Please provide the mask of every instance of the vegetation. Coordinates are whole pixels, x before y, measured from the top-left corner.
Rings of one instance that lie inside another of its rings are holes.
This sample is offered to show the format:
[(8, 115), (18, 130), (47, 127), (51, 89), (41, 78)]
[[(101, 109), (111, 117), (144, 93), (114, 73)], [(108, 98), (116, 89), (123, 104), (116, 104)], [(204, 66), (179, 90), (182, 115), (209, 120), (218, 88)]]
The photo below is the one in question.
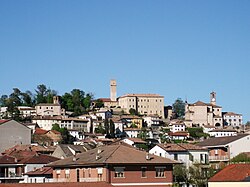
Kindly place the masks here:
[(230, 162), (235, 163), (250, 163), (250, 156), (249, 156), (245, 153), (241, 153), (230, 160), (232, 161)]
[(129, 114), (133, 115), (137, 115), (138, 116), (139, 115), (138, 111), (132, 108), (129, 109)]
[(74, 140), (75, 142), (75, 137), (72, 136), (67, 129), (68, 128), (60, 128), (58, 124), (54, 124), (53, 123), (52, 128), (51, 130), (55, 130), (61, 133), (62, 139), (63, 140), (59, 143), (66, 144), (73, 144)]
[[(13, 88), (13, 92), (8, 96), (9, 95), (2, 95), (0, 98), (0, 106), (3, 107), (7, 107), (8, 116), (6, 114), (5, 119), (9, 117), (18, 121), (22, 120), (20, 116), (20, 113), (17, 106), (21, 106), (36, 107), (34, 106), (40, 103), (53, 103), (53, 96), (54, 96), (58, 95), (56, 91), (47, 87), (46, 85), (42, 84), (37, 86), (34, 93), (28, 90), (24, 92), (23, 92), (17, 88)], [(70, 93), (66, 93), (62, 95), (61, 100), (60, 98), (62, 107), (69, 111), (73, 112), (72, 116), (75, 116), (80, 115), (85, 113), (90, 109), (91, 105), (91, 103), (94, 97), (92, 93), (85, 93), (84, 91), (77, 89), (73, 89)], [(99, 107), (103, 106), (103, 103), (99, 100), (97, 100), (97, 107)]]
[(177, 98), (177, 99), (174, 103), (172, 107), (173, 107), (173, 112), (174, 112), (176, 116), (174, 117), (177, 118), (182, 119), (184, 117), (185, 113), (185, 104), (181, 98)]
[(194, 137), (192, 138), (198, 139), (202, 137), (205, 137), (209, 136), (209, 135), (203, 132), (203, 128), (197, 127), (193, 128), (187, 128), (187, 130), (191, 137)]
[(149, 136), (146, 128), (143, 127), (139, 133), (138, 136), (138, 138), (140, 138), (145, 141)]

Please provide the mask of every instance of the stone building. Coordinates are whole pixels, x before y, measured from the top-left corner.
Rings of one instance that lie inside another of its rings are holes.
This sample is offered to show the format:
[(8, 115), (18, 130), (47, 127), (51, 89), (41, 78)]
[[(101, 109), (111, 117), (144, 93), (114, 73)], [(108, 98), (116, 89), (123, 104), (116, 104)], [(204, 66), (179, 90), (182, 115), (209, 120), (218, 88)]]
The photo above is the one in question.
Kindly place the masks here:
[(216, 94), (217, 93), (214, 92), (210, 93), (210, 103), (205, 103), (201, 101), (198, 101), (192, 104), (190, 104), (186, 103), (185, 108), (185, 124), (190, 127), (195, 126), (201, 126), (208, 125), (218, 127), (223, 127), (222, 111), (222, 107), (216, 105)]

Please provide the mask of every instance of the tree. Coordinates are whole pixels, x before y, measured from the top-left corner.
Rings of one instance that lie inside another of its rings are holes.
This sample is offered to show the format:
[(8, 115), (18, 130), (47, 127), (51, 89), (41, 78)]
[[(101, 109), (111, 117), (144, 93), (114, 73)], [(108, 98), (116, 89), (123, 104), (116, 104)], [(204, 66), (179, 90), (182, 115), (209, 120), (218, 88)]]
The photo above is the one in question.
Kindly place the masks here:
[(146, 128), (142, 128), (138, 135), (138, 138), (141, 138), (142, 140), (146, 140), (149, 136)]
[(27, 106), (31, 107), (34, 106), (33, 94), (29, 91), (25, 91), (27, 92), (23, 92), (21, 93), (22, 103), (23, 106)]
[(98, 133), (105, 134), (105, 129), (100, 123), (96, 129), (95, 127), (95, 133)]
[(48, 91), (47, 87), (43, 84), (39, 85), (38, 84), (36, 91), (35, 89), (36, 95), (36, 104), (42, 103), (46, 103), (46, 97), (48, 93)]
[(50, 130), (55, 130), (59, 132), (60, 132), (61, 128), (60, 128), (59, 124), (56, 123), (52, 125), (52, 129)]
[(109, 126), (110, 124), (110, 134), (111, 138), (115, 138), (115, 126), (114, 122), (110, 119)]
[(174, 182), (178, 184), (179, 185), (183, 184), (183, 183), (187, 184), (188, 187), (189, 185), (189, 179), (190, 181), (189, 177), (188, 170), (186, 167), (186, 166), (178, 164), (179, 165), (175, 165), (173, 169), (173, 172)]
[(241, 153), (230, 160), (232, 161), (230, 162), (235, 163), (250, 163), (250, 157), (245, 153)]
[(209, 135), (203, 132), (203, 128), (199, 127), (196, 127), (192, 128), (187, 128), (187, 130), (191, 137), (196, 138), (194, 139), (198, 139), (202, 137), (206, 137), (209, 136)]
[(134, 110), (136, 109), (130, 108), (129, 111), (130, 114), (133, 115), (139, 115), (138, 111)]
[(104, 104), (102, 100), (98, 99), (95, 101), (95, 108), (100, 108), (104, 107)]
[(63, 140), (59, 143), (66, 144), (74, 144), (72, 143), (76, 140), (75, 139), (72, 135), (71, 136), (68, 130), (66, 129), (68, 128), (59, 128), (61, 127), (57, 124), (53, 124), (52, 127), (51, 131), (52, 130), (55, 130), (61, 133), (62, 139)]
[(109, 123), (108, 119), (105, 119), (104, 121), (104, 125), (106, 136), (109, 135), (110, 129)]
[(8, 96), (6, 95), (2, 95), (0, 99), (0, 105), (1, 107), (5, 107), (7, 104)]
[(177, 99), (174, 103), (172, 107), (173, 107), (173, 111), (176, 115), (177, 118), (183, 118), (185, 114), (185, 103), (183, 102), (181, 98), (177, 98)]

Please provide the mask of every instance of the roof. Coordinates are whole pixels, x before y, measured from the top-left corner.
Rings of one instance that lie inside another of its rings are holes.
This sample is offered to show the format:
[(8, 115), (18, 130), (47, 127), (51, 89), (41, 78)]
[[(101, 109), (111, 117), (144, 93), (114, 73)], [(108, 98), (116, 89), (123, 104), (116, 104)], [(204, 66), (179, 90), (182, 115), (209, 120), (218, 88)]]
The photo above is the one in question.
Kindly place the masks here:
[(169, 132), (168, 135), (171, 136), (189, 136), (189, 133), (185, 131), (178, 131), (176, 132)]
[(41, 128), (36, 128), (34, 134), (41, 135), (46, 134), (48, 131)]
[(242, 116), (242, 114), (238, 114), (233, 112), (223, 112), (223, 115), (226, 116)]
[(182, 143), (176, 144), (168, 143), (170, 144), (157, 144), (157, 146), (158, 146), (165, 150), (166, 151), (175, 151), (173, 152), (177, 151), (176, 152), (180, 151), (184, 151), (187, 152), (185, 151), (198, 150), (206, 150), (208, 149), (195, 145), (186, 143)]
[(245, 181), (247, 180), (250, 181), (246, 178), (249, 178), (250, 172), (250, 164), (232, 164), (227, 166), (223, 169), (217, 173), (212, 177), (209, 180), (209, 182), (236, 182)]
[(6, 155), (2, 156), (0, 156), (0, 164), (13, 164), (17, 162), (17, 161), (14, 157)]
[(85, 152), (89, 149), (91, 149), (91, 147), (89, 146), (77, 145), (65, 144), (61, 144), (57, 146), (60, 147), (66, 156), (67, 157), (69, 157), (73, 155), (73, 153), (69, 150), (71, 149), (75, 151), (76, 153), (80, 153)]
[(55, 134), (62, 134), (58, 131), (54, 130), (50, 130), (50, 132), (53, 132)]
[(8, 121), (11, 121), (9, 120), (0, 120), (0, 124), (2, 124)]
[(35, 155), (31, 157), (25, 158), (18, 163), (27, 164), (47, 164), (51, 162), (53, 162), (59, 160), (58, 158), (47, 155), (46, 155), (40, 154), (42, 155)]
[(133, 141), (135, 143), (143, 143), (141, 144), (146, 143), (148, 143), (139, 138), (126, 138), (129, 140)]
[(205, 140), (204, 141), (197, 144), (199, 146), (213, 146), (226, 145), (230, 143), (240, 139), (244, 137), (249, 136), (249, 134), (238, 134), (237, 136), (233, 136), (221, 137), (216, 137)]
[(42, 103), (35, 105), (38, 106), (60, 106), (60, 104), (56, 103), (57, 104), (51, 103)]
[(43, 168), (39, 168), (33, 171), (28, 172), (23, 175), (29, 175), (29, 176), (33, 175), (37, 176), (38, 175), (52, 175), (53, 173), (53, 169), (50, 167), (41, 167)]
[(0, 187), (70, 187), (68, 186), (73, 187), (112, 187), (114, 186), (106, 182), (83, 182), (79, 183), (73, 182), (60, 182), (58, 183), (11, 183), (13, 184), (9, 183), (0, 184)]
[(163, 98), (165, 97), (158, 94), (126, 94), (122, 96), (120, 96), (120, 98), (127, 97), (158, 97), (156, 98), (160, 97)]
[(236, 130), (230, 129), (216, 129), (209, 131), (210, 132), (238, 132)]
[(146, 165), (155, 164), (153, 165), (162, 164), (174, 164), (178, 163), (178, 162), (171, 160), (167, 158), (160, 157), (155, 155), (149, 154), (151, 159), (146, 159), (146, 154), (148, 154), (147, 152), (138, 150), (137, 149), (126, 146), (125, 146), (121, 144), (117, 145), (112, 145), (104, 146), (90, 150), (87, 152), (82, 153), (78, 155), (76, 155), (76, 159), (73, 159), (73, 157), (71, 157), (51, 163), (47, 166), (56, 167), (69, 167), (88, 166), (90, 165), (95, 166), (99, 166), (109, 164), (142, 164)]
[(188, 104), (190, 105), (197, 106), (212, 106), (216, 108), (222, 108), (220, 106), (214, 105), (210, 103), (205, 103), (201, 101), (198, 101), (192, 104)]

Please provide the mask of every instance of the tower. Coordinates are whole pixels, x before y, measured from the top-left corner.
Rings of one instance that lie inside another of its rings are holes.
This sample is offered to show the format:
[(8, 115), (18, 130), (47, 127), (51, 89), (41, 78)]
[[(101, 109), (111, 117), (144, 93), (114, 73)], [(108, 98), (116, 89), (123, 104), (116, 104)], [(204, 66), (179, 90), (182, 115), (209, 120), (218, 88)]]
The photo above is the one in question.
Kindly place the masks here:
[(215, 92), (211, 92), (210, 95), (210, 102), (212, 105), (216, 105), (216, 93)]
[(60, 103), (59, 100), (59, 96), (53, 96), (53, 104), (59, 104)]
[(112, 79), (111, 81), (110, 79), (110, 100), (112, 101), (116, 101), (117, 95), (116, 89), (117, 83), (116, 85), (116, 80)]

